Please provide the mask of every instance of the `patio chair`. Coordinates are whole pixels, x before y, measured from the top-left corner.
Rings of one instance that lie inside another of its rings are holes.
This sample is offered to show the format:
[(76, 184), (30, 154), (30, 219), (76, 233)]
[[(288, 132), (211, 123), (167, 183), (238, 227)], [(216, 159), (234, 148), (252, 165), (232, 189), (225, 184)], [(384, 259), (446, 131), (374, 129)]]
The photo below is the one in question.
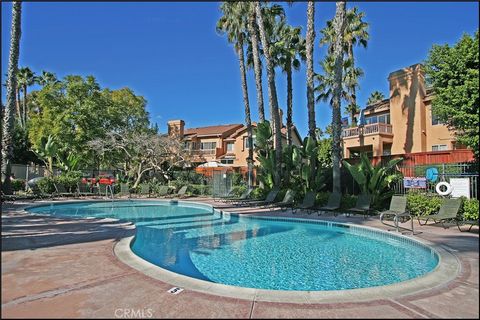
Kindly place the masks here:
[[(437, 213), (425, 216), (421, 216), (417, 217), (419, 224), (422, 225), (426, 225), (429, 220), (433, 220), (435, 225), (437, 223), (442, 223), (443, 228), (447, 228), (444, 223), (448, 220), (456, 220), (458, 225), (458, 219), (457, 219), (458, 213), (462, 205), (462, 198), (451, 198), (445, 200), (442, 204)], [(425, 222), (422, 224), (421, 221)]]
[(269, 206), (271, 207), (271, 211), (272, 210), (276, 207), (280, 208), (281, 210), (293, 207), (294, 201), (295, 192), (293, 190), (289, 189), (288, 189), (282, 201), (278, 202), (271, 203)]
[(156, 194), (157, 197), (164, 197), (168, 196), (169, 188), (168, 186), (161, 186), (158, 188), (158, 192)]
[(336, 217), (337, 213), (333, 210), (336, 210), (340, 208), (341, 203), (341, 199), (342, 195), (339, 193), (330, 193), (327, 203), (327, 205), (323, 206), (318, 208), (319, 211), (318, 215), (321, 215), (322, 211), (332, 211)]
[(357, 214), (363, 214), (365, 220), (370, 210), (371, 196), (368, 194), (360, 194), (357, 199), (355, 207), (347, 209), (349, 210), (348, 216), (350, 213)]
[(234, 197), (230, 197), (222, 199), (223, 202), (230, 203), (237, 203), (237, 202), (249, 199), (250, 195), (253, 190), (253, 188), (249, 188), (251, 189), (248, 189), (239, 196)]
[(275, 202), (275, 198), (276, 198), (279, 192), (279, 189), (274, 188), (269, 192), (264, 200), (249, 200), (251, 199), (242, 200), (242, 201), (238, 203), (242, 205), (261, 206), (267, 206)]
[(56, 190), (55, 195), (57, 195), (63, 197), (74, 196), (74, 193), (70, 192), (67, 191), (65, 187), (62, 183), (54, 183), (54, 186)]
[(308, 214), (311, 214), (313, 210), (314, 211), (313, 207), (315, 206), (316, 196), (316, 192), (314, 191), (310, 191), (306, 193), (302, 202), (296, 206), (295, 205), (292, 209), (292, 213), (295, 213), (296, 210), (303, 210), (307, 211)]
[(144, 196), (150, 197), (150, 188), (149, 184), (145, 183), (144, 183), (140, 185), (140, 190), (139, 195)]
[[(464, 220), (457, 218), (456, 221), (457, 226), (461, 233), (462, 232), (471, 231), (472, 227), (475, 225), (479, 226), (479, 220)], [(469, 225), (471, 226), (467, 229), (469, 230), (463, 230), (459, 227), (462, 225)]]
[(186, 197), (186, 192), (188, 187), (189, 186), (185, 185), (181, 187), (176, 194), (172, 194), (165, 197), (170, 198), (177, 197), (182, 198)]
[(85, 183), (77, 183), (77, 192), (78, 196), (91, 196), (95, 195), (91, 190), (90, 185), (89, 185)]
[[(398, 224), (400, 219), (403, 222), (408, 221), (409, 218), (411, 222), (411, 231), (414, 232), (413, 225), (413, 219), (409, 212), (407, 212), (407, 198), (404, 196), (392, 196), (389, 209), (381, 212), (380, 215), (380, 219), (381, 223), (387, 226), (391, 226), (395, 228), (398, 233), (400, 228)], [(393, 218), (394, 225), (389, 224), (384, 222), (385, 218), (389, 219)], [(405, 230), (406, 228), (401, 227)]]

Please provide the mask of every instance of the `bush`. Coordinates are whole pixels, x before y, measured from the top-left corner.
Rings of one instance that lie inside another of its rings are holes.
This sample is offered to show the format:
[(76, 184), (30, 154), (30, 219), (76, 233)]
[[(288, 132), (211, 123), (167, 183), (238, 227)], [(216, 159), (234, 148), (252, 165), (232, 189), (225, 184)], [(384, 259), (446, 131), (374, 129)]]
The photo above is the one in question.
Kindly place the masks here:
[(242, 174), (237, 172), (234, 172), (232, 176), (232, 182), (233, 186), (239, 186), (246, 185), (246, 183), (244, 179)]
[(25, 190), (26, 180), (22, 179), (13, 179), (12, 181), (11, 179), (12, 190), (15, 192)]
[(268, 192), (268, 190), (261, 188), (256, 188), (254, 189), (253, 189), (250, 195), (252, 199), (264, 199), (266, 196)]
[(190, 171), (180, 171), (174, 172), (174, 177), (175, 181), (182, 184), (182, 185), (189, 184), (203, 184), (203, 182), (205, 178), (203, 175), (198, 173), (194, 171), (188, 170)]
[(192, 184), (187, 186), (187, 192), (191, 195), (212, 195), (212, 186), (208, 185), (198, 184)]
[(478, 220), (479, 216), (479, 200), (477, 199), (464, 199), (463, 204), (462, 211), (464, 220)]
[(408, 192), (407, 197), (407, 209), (411, 215), (416, 216), (421, 216), (433, 214), (438, 211), (444, 199), (439, 196), (433, 195), (427, 195), (418, 191), (413, 190)]
[(81, 171), (69, 171), (53, 178), (53, 182), (56, 183), (60, 183), (64, 185), (68, 192), (74, 192), (77, 188), (77, 184), (81, 181), (82, 175), (83, 175)]
[(232, 187), (231, 191), (232, 195), (232, 196), (239, 197), (246, 191), (247, 191), (247, 186), (243, 185), (239, 185)]
[(37, 181), (36, 183), (38, 187), (42, 193), (51, 194), (55, 192), (56, 190), (54, 184), (54, 177), (45, 177), (42, 179)]
[(325, 206), (327, 204), (329, 196), (329, 193), (327, 192), (319, 192), (321, 193), (317, 193), (316, 198), (316, 205), (319, 206)]
[(357, 199), (357, 196), (348, 194), (343, 194), (341, 200), (341, 204), (340, 209), (344, 209), (343, 210), (355, 207)]

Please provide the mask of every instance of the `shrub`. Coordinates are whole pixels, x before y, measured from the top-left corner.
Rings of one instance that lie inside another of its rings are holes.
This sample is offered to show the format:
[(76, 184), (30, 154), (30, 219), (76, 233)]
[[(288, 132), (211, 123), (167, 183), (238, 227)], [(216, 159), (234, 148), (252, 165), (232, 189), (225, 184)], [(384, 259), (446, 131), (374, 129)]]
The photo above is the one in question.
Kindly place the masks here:
[(36, 183), (38, 187), (42, 193), (51, 194), (55, 192), (56, 190), (54, 184), (54, 177), (46, 177), (42, 179), (37, 181)]
[(341, 200), (341, 204), (340, 209), (348, 209), (356, 206), (357, 196), (348, 194), (343, 194)]
[(234, 172), (232, 176), (232, 182), (233, 186), (239, 186), (246, 185), (246, 183), (244, 179), (242, 174), (237, 172)]
[(438, 211), (443, 201), (443, 200), (440, 196), (432, 195), (427, 195), (418, 191), (413, 190), (408, 192), (407, 197), (407, 210), (414, 216), (420, 216), (433, 214)]
[(188, 170), (190, 171), (178, 171), (174, 173), (174, 178), (178, 183), (182, 183), (182, 185), (189, 184), (203, 184), (204, 176), (194, 171)]
[(261, 199), (265, 198), (268, 192), (268, 190), (261, 188), (254, 188), (250, 195), (252, 199)]
[(23, 179), (13, 179), (12, 181), (11, 179), (12, 190), (16, 192), (17, 191), (21, 191), (25, 189), (25, 187), (26, 181)]
[(196, 184), (192, 184), (187, 186), (187, 192), (191, 195), (212, 195), (212, 188), (210, 185)]
[(232, 195), (238, 197), (242, 195), (247, 189), (247, 186), (243, 185), (238, 185), (233, 187), (232, 187), (231, 191)]
[(463, 204), (462, 213), (463, 211), (463, 219), (466, 220), (478, 220), (479, 216), (479, 200), (477, 199), (464, 199)]
[(316, 204), (319, 206), (323, 206), (327, 204), (329, 196), (329, 193), (327, 192), (319, 192), (321, 193), (317, 193), (316, 198)]
[(53, 178), (53, 182), (55, 183), (59, 183), (63, 184), (68, 191), (73, 192), (77, 189), (77, 185), (80, 181), (82, 177), (82, 172), (80, 171), (69, 171)]

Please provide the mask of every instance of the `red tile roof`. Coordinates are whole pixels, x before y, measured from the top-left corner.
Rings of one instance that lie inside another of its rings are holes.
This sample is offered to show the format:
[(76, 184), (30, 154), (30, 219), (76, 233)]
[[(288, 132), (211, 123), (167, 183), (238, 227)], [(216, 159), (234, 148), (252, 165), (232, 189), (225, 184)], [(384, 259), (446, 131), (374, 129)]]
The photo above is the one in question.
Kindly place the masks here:
[(212, 135), (212, 136), (228, 134), (232, 131), (236, 130), (242, 127), (244, 125), (240, 124), (229, 124), (227, 125), (208, 126), (204, 127), (194, 128), (185, 129), (184, 131), (184, 135), (190, 135), (205, 136)]

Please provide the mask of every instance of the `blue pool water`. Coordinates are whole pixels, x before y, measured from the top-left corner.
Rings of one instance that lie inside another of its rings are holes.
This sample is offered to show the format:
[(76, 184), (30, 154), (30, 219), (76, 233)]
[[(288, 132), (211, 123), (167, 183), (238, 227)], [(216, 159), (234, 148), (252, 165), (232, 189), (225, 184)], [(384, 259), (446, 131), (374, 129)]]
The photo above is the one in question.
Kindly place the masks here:
[(181, 202), (177, 205), (171, 205), (167, 201), (132, 200), (111, 202), (85, 202), (39, 206), (26, 209), (31, 212), (73, 217), (111, 217), (135, 223), (137, 230), (132, 249), (137, 255), (154, 264), (174, 272), (203, 280), (235, 286), (276, 290), (334, 290), (360, 288), (391, 284), (421, 276), (433, 270), (438, 263), (438, 255), (428, 247), (407, 239), (367, 229), (323, 222), (308, 222), (285, 219), (271, 219), (222, 215), (206, 205)]

